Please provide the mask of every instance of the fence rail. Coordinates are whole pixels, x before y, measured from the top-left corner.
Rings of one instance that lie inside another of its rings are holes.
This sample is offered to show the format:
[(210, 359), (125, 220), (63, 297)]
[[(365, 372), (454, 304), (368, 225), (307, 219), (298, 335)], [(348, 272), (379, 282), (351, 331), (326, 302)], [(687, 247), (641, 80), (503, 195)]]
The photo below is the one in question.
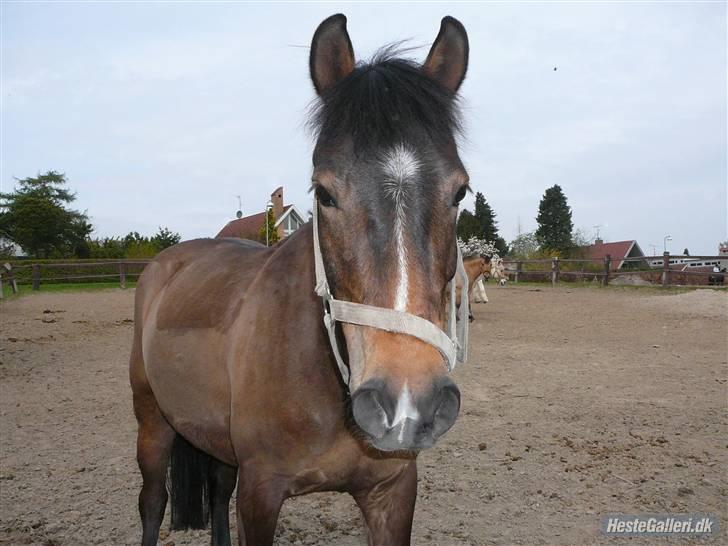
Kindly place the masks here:
[[(623, 276), (637, 276), (648, 282), (666, 287), (685, 286), (723, 285), (726, 275), (725, 271), (717, 273), (711, 270), (690, 270), (690, 262), (675, 263), (679, 260), (685, 260), (686, 256), (673, 256), (665, 252), (661, 257), (631, 257), (613, 260), (609, 255), (603, 258), (564, 258), (554, 257), (550, 259), (522, 260), (505, 259), (506, 271), (515, 282), (525, 279), (550, 280), (553, 286), (562, 279), (590, 277), (600, 281), (605, 287), (613, 279)], [(688, 257), (693, 261), (726, 263), (728, 256), (701, 255)], [(632, 265), (644, 265), (644, 268), (612, 269), (613, 262)], [(565, 269), (564, 264), (570, 267), (574, 264), (582, 264), (581, 270)], [(649, 264), (659, 259), (662, 267), (654, 267)], [(535, 269), (529, 266), (542, 265), (546, 267)], [(712, 266), (707, 264), (700, 267), (707, 268)], [(685, 269), (675, 269), (682, 265)], [(692, 282), (676, 282), (687, 280)]]
[(118, 279), (121, 289), (126, 287), (127, 279), (138, 277), (142, 272), (144, 268), (151, 260), (88, 260), (90, 261), (19, 263), (5, 263), (0, 269), (0, 298), (4, 297), (2, 288), (4, 281), (9, 284), (13, 293), (18, 293), (18, 285), (31, 285), (33, 290), (40, 290), (42, 283), (76, 282), (81, 283), (101, 280)]
[[(504, 260), (509, 275), (515, 282), (526, 279), (549, 280), (554, 286), (563, 279), (576, 279), (590, 277), (598, 280), (604, 287), (617, 277), (628, 275), (636, 275), (650, 282), (664, 287), (677, 286), (696, 286), (708, 284), (723, 284), (726, 274), (709, 271), (696, 271), (675, 269), (670, 267), (683, 264), (671, 264), (669, 260), (683, 260), (686, 256), (672, 256), (666, 253), (661, 257), (662, 267), (651, 267), (648, 262), (655, 261), (659, 257), (640, 257), (619, 259), (619, 262), (644, 264), (646, 269), (612, 269), (612, 259), (610, 255), (602, 259), (586, 258), (559, 258), (527, 260)], [(2, 289), (4, 281), (9, 284), (13, 293), (17, 293), (19, 285), (30, 284), (33, 290), (39, 290), (43, 283), (74, 282), (89, 282), (101, 279), (105, 280), (118, 278), (120, 287), (124, 288), (128, 279), (138, 277), (150, 260), (96, 260), (65, 262), (53, 262), (5, 263), (0, 269), (0, 298), (4, 297)], [(689, 256), (694, 260), (724, 263), (728, 256)], [(678, 283), (674, 280), (696, 280), (696, 283)], [(569, 269), (575, 264), (582, 264), (581, 270)], [(533, 269), (529, 266), (544, 265), (543, 269)]]

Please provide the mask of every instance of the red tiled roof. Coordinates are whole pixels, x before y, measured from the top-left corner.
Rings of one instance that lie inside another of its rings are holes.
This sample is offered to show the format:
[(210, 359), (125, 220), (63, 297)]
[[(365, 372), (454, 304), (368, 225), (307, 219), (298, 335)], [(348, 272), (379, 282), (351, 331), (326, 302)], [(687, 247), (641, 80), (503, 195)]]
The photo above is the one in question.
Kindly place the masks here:
[(255, 214), (231, 221), (221, 229), (215, 238), (232, 237), (236, 237), (246, 239), (257, 239), (259, 230), (264, 224), (265, 216), (265, 212)]
[[(230, 221), (220, 231), (215, 238), (234, 237), (255, 240), (259, 240), (259, 232), (265, 221), (265, 211), (255, 214)], [(287, 204), (283, 209), (284, 214), (291, 206)]]
[(628, 241), (622, 241), (606, 243), (594, 244), (588, 247), (589, 253), (589, 257), (593, 259), (604, 259), (608, 255), (610, 255), (612, 260), (621, 260), (626, 257), (635, 241), (633, 239)]

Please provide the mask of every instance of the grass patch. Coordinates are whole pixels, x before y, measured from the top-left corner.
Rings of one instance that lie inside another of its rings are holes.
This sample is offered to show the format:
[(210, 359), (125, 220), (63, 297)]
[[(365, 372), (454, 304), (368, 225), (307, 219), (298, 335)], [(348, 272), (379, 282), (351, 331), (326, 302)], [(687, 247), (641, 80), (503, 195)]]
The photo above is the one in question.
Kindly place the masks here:
[[(49, 283), (45, 284), (41, 283), (39, 291), (33, 291), (31, 285), (27, 284), (18, 285), (18, 294), (13, 294), (9, 283), (3, 281), (3, 296), (8, 299), (22, 296), (52, 292), (79, 292), (96, 291), (110, 289), (120, 289), (119, 282), (76, 283)], [(136, 287), (136, 281), (127, 281), (126, 285), (127, 289)]]

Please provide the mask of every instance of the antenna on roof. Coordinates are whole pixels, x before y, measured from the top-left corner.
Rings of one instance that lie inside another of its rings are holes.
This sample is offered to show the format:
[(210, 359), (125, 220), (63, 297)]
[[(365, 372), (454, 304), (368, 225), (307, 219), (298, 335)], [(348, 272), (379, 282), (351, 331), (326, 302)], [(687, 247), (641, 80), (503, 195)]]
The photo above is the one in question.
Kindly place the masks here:
[(593, 227), (596, 231), (595, 239), (599, 239), (600, 237), (600, 228), (603, 226), (601, 225), (594, 225)]
[(240, 219), (243, 215), (242, 210), (242, 203), (241, 196), (239, 195), (237, 195), (239, 206), (237, 211), (236, 212), (236, 218)]

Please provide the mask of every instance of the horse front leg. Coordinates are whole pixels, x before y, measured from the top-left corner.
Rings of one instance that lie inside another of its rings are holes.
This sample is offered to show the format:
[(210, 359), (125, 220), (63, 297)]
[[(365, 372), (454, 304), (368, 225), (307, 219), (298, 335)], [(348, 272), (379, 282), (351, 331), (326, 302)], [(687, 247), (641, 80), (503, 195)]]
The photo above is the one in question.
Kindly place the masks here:
[(237, 509), (238, 533), (238, 542), (240, 546), (269, 546), (273, 544), (277, 522), (281, 507), (285, 498), (284, 494), (285, 488), (279, 481), (272, 477), (268, 479), (250, 468), (244, 469), (240, 467), (238, 474)]
[(211, 526), (212, 546), (231, 546), (229, 522), (229, 502), (235, 487), (237, 475), (237, 468), (215, 460), (212, 464), (210, 480), (210, 489), (209, 493), (211, 508)]
[(406, 465), (402, 471), (393, 475), (369, 489), (353, 495), (364, 516), (368, 533), (368, 546), (410, 546), (412, 524), (417, 493), (417, 472), (416, 463), (413, 459)]

